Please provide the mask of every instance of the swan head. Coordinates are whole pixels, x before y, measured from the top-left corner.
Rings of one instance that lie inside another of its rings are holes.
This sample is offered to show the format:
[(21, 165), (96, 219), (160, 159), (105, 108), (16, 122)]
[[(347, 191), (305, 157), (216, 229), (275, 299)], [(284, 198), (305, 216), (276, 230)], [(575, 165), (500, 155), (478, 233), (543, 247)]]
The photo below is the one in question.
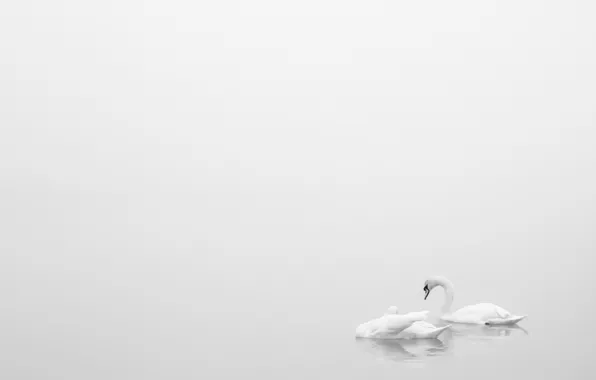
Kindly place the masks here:
[(426, 300), (432, 290), (433, 289), (437, 286), (444, 286), (447, 282), (447, 280), (443, 277), (438, 276), (434, 276), (427, 279), (424, 284), (423, 290), (425, 294), (424, 300)]
[(426, 300), (432, 289), (432, 288), (431, 286), (430, 288), (427, 280), (424, 285), (423, 292), (424, 290), (425, 294), (424, 300)]

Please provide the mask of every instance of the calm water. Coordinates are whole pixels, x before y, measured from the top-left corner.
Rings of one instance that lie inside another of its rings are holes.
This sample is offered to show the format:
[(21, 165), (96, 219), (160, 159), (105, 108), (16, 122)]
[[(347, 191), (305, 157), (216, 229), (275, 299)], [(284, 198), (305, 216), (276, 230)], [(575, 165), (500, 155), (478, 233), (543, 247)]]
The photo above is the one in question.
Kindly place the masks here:
[[(2, 353), (7, 363), (2, 370), (16, 378), (146, 378), (215, 378), (230, 379), (246, 376), (264, 379), (320, 377), (347, 378), (411, 376), (419, 378), (473, 376), (495, 379), (506, 377), (590, 378), (596, 366), (584, 357), (593, 351), (593, 343), (587, 334), (593, 302), (589, 294), (593, 287), (581, 249), (565, 253), (566, 242), (557, 243), (544, 234), (545, 246), (535, 241), (533, 250), (525, 246), (531, 239), (521, 241), (518, 253), (492, 241), (459, 251), (437, 248), (432, 253), (423, 240), (408, 252), (399, 252), (400, 241), (411, 241), (411, 237), (387, 234), (385, 249), (379, 240), (368, 245), (363, 235), (347, 234), (341, 239), (336, 232), (291, 229), (288, 236), (281, 236), (284, 226), (261, 231), (265, 240), (230, 242), (245, 245), (244, 251), (226, 250), (224, 245), (204, 247), (189, 235), (156, 236), (153, 232), (131, 238), (135, 231), (130, 227), (120, 236), (117, 228), (92, 221), (120, 206), (78, 199), (79, 218), (56, 229), (50, 220), (38, 220), (32, 225), (70, 233), (70, 237), (38, 234), (49, 249), (43, 254), (25, 254), (29, 241), (18, 240), (21, 255), (12, 259), (12, 272), (3, 274), (4, 285), (16, 286), (16, 298), (5, 290), (2, 317), (4, 332)], [(384, 312), (393, 303), (405, 311), (427, 309), (436, 313), (444, 300), (440, 290), (433, 292), (427, 301), (423, 301), (422, 284), (427, 273), (438, 273), (438, 267), (456, 283), (456, 306), (481, 301), (494, 302), (529, 317), (516, 328), (457, 326), (434, 341), (391, 341), (356, 340), (353, 336), (355, 326)], [(162, 226), (167, 233), (171, 220), (148, 218), (143, 226)], [(245, 225), (255, 240), (260, 227)], [(128, 246), (128, 251), (113, 251), (119, 246)], [(69, 205), (73, 199), (61, 199)]]
[[(495, 169), (472, 173), (445, 184), (444, 177), (365, 177), (361, 171), (345, 171), (344, 165), (292, 169), (293, 177), (275, 161), (250, 163), (269, 174), (253, 175), (222, 168), (219, 176), (180, 161), (154, 157), (151, 167), (168, 167), (154, 171), (135, 160), (124, 168), (109, 162), (97, 168), (75, 160), (53, 170), (42, 158), (34, 163), (52, 178), (30, 172), (14, 173), (3, 180), (2, 251), (1, 304), (3, 375), (11, 379), (202, 378), (234, 379), (244, 375), (264, 379), (319, 377), (333, 378), (454, 377), (464, 374), (499, 379), (506, 377), (591, 378), (595, 369), (593, 361), (584, 359), (594, 350), (589, 331), (593, 310), (594, 204), (586, 195), (595, 192), (590, 176), (563, 176), (572, 167), (544, 171), (527, 183), (515, 170), (501, 172), (506, 159)], [(396, 304), (402, 311), (431, 310), (436, 315), (444, 299), (440, 289), (424, 301), (422, 288), (426, 276), (439, 274), (449, 277), (456, 286), (455, 307), (478, 302), (494, 302), (515, 313), (530, 315), (518, 328), (457, 328), (437, 341), (403, 343), (354, 340), (354, 328)], [(519, 160), (522, 169), (540, 170), (544, 162)], [(335, 173), (337, 179), (327, 182), (324, 173)], [(543, 157), (555, 161), (561, 157), (557, 152)], [(568, 165), (588, 165), (579, 158)], [(495, 180), (482, 185), (477, 184), (493, 175)], [(173, 148), (166, 155), (177, 157)]]

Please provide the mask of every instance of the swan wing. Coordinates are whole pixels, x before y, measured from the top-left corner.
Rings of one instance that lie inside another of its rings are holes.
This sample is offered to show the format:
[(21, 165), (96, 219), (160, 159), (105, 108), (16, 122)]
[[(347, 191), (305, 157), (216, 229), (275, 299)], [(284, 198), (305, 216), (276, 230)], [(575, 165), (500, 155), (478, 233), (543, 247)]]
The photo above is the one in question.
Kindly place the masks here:
[(425, 320), (427, 318), (429, 311), (422, 311), (420, 312), (413, 312), (401, 315), (385, 315), (387, 329), (392, 331), (394, 333), (398, 333), (413, 325), (416, 322)]
[(423, 321), (418, 321), (413, 324), (398, 334), (397, 338), (402, 339), (432, 339), (436, 338), (444, 331), (450, 328), (451, 325), (437, 327), (427, 322)]
[(356, 337), (365, 338), (375, 337), (373, 336), (384, 326), (382, 318), (377, 318), (359, 325), (356, 330)]
[(413, 312), (401, 315), (399, 314), (386, 314), (379, 318), (374, 319), (358, 326), (356, 330), (356, 337), (363, 338), (392, 339), (396, 339), (400, 333), (410, 327), (415, 323), (423, 321), (427, 318), (429, 311), (420, 311), (418, 312)]
[(411, 329), (415, 329), (417, 331), (424, 331), (433, 330), (437, 328), (436, 326), (426, 321), (416, 321), (411, 327)]

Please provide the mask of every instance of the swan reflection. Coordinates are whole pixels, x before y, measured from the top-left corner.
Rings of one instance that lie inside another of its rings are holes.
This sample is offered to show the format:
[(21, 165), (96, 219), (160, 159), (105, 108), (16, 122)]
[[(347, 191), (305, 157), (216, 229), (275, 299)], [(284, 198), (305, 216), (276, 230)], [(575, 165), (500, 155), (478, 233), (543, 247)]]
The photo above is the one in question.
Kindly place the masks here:
[(394, 339), (357, 339), (359, 346), (366, 351), (375, 355), (381, 358), (396, 361), (415, 361), (427, 357), (441, 355), (445, 354), (449, 346), (439, 339), (414, 339), (410, 340)]
[(519, 326), (496, 326), (453, 324), (450, 329), (444, 331), (439, 339), (414, 339), (410, 340), (398, 339), (367, 339), (357, 338), (356, 341), (360, 348), (376, 356), (381, 359), (402, 362), (421, 362), (428, 358), (449, 355), (459, 343), (472, 342), (488, 342), (500, 339), (507, 339), (516, 335), (522, 336), (529, 335), (528, 331)]
[(529, 335), (528, 331), (522, 327), (517, 325), (509, 326), (493, 326), (475, 325), (453, 324), (447, 333), (451, 333), (452, 336), (461, 337), (466, 337), (474, 339), (497, 339), (507, 337), (518, 334)]

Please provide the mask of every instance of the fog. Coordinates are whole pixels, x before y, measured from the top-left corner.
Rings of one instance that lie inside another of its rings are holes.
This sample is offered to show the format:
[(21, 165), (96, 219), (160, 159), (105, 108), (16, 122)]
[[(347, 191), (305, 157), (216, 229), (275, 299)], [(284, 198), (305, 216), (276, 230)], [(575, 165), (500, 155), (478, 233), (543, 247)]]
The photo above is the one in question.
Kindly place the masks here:
[[(593, 349), (584, 329), (591, 323), (596, 222), (596, 26), (596, 6), (590, 1), (259, 1), (116, 1), (90, 2), (33, 0), (0, 5), (0, 269), (1, 377), (14, 379), (253, 378), (393, 377), (397, 374), (453, 377), (465, 372), (491, 378), (528, 376), (590, 378), (595, 366), (579, 358)], [(481, 346), (455, 333), (448, 355), (421, 363), (428, 371), (413, 371), (399, 362), (378, 362), (395, 354), (395, 347), (364, 346), (353, 341), (354, 326), (382, 314), (393, 303), (403, 311), (425, 309), (438, 313), (442, 300), (437, 293), (424, 302), (422, 288), (427, 275), (447, 275), (455, 284), (457, 306), (488, 300), (530, 318), (522, 323), (529, 332)]]

